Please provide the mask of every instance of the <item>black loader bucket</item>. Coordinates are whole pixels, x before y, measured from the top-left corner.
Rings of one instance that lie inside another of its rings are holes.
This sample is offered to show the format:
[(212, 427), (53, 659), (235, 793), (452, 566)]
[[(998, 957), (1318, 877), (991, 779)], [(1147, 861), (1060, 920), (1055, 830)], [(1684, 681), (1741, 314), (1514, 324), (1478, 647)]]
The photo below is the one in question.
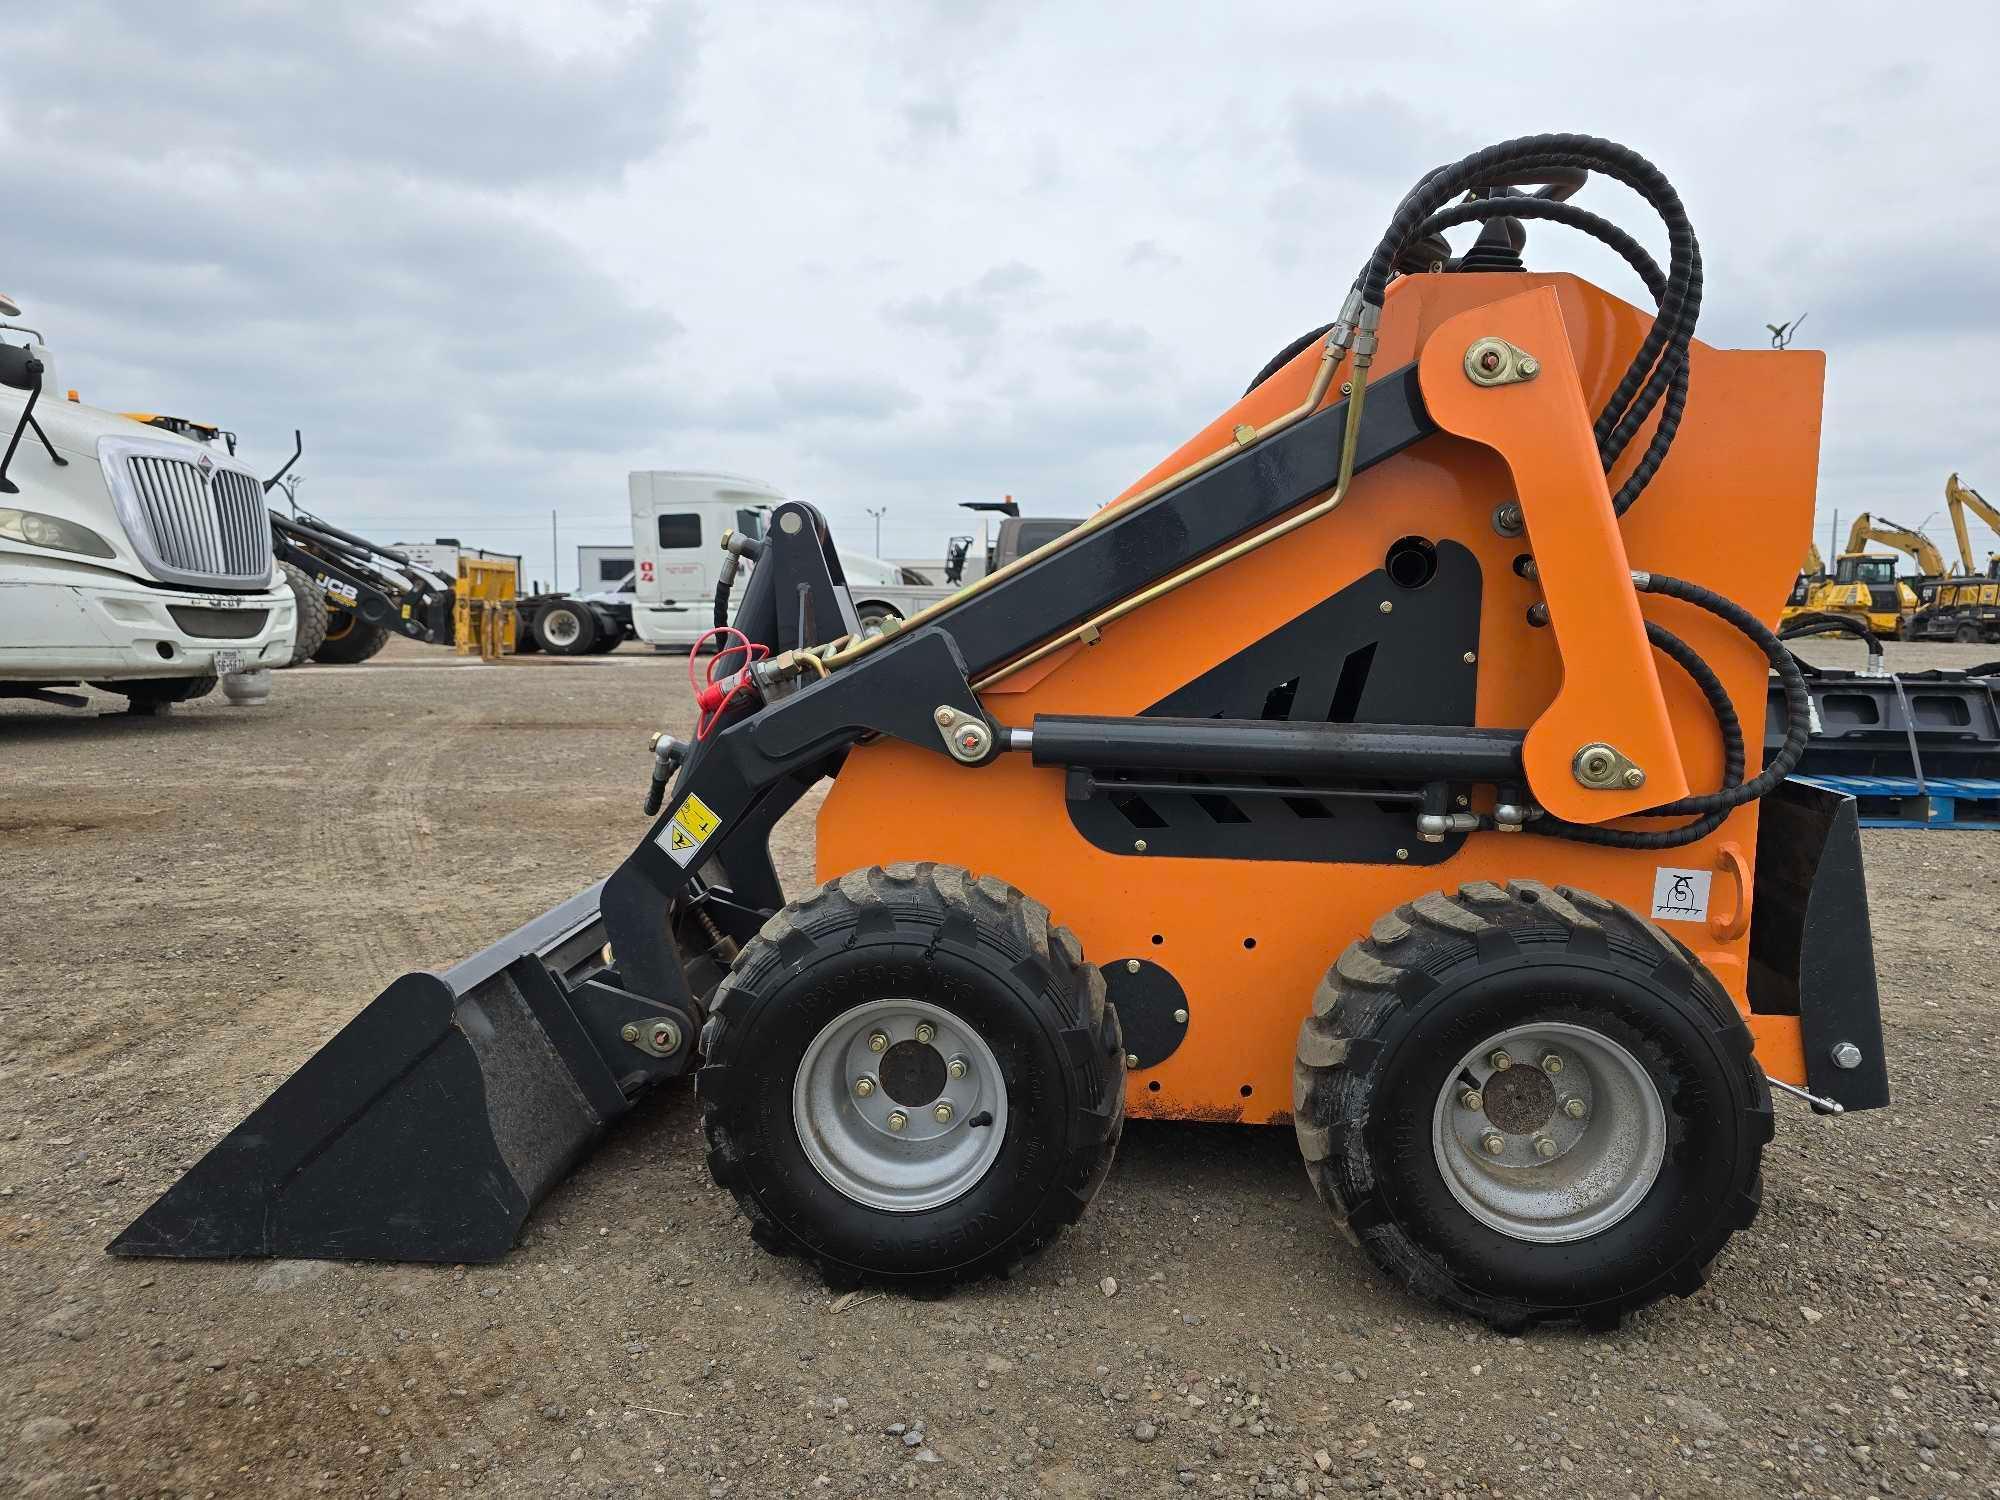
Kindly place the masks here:
[(496, 1260), (511, 1248), (528, 1214), (648, 1083), (686, 1068), (695, 1034), (691, 1018), (622, 991), (604, 960), (598, 886), (591, 888), (448, 971), (407, 973), (388, 987), (107, 1247), (116, 1255), (191, 1258), (266, 1256), (459, 1262)]

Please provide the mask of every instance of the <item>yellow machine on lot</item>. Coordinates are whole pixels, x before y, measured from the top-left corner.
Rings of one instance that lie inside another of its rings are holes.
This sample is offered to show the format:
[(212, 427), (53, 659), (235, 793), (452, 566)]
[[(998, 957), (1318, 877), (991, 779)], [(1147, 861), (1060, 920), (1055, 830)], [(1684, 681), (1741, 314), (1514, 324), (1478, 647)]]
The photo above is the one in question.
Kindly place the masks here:
[(1898, 577), (1896, 556), (1865, 550), (1871, 542), (1880, 542), (1908, 555), (1917, 563), (1919, 581), (1936, 580), (1949, 571), (1942, 555), (1921, 531), (1863, 512), (1855, 519), (1831, 577), (1826, 576), (1815, 544), (1808, 549), (1807, 568), (1818, 566), (1822, 575), (1815, 580), (1802, 571), (1780, 620), (1787, 626), (1807, 616), (1832, 615), (1860, 619), (1878, 636), (1902, 636), (1905, 622), (1921, 603), (1917, 590)]
[(1983, 568), (1975, 561), (1966, 520), (1968, 509), (1993, 531), (2000, 532), (2000, 511), (1953, 473), (1946, 479), (1945, 494), (1961, 561), (1961, 570), (1920, 589), (1920, 605), (1908, 623), (1907, 633), (1912, 639), (1972, 642), (2000, 642), (2000, 554), (1990, 554)]

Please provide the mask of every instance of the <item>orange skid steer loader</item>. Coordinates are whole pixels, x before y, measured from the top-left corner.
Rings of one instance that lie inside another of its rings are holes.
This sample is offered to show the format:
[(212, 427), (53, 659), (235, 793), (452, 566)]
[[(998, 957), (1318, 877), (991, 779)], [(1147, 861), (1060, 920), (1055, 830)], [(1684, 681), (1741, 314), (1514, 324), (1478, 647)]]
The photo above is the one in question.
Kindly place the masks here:
[[(882, 634), (861, 634), (826, 521), (806, 503), (776, 507), (727, 625), (692, 742), (656, 741), (648, 834), (610, 878), (455, 968), (399, 978), (117, 1239), (118, 1254), (480, 1260), (504, 1256), (534, 1206), (647, 1087), (693, 1074), (714, 1177), (738, 1198), (760, 1245), (809, 1258), (830, 1280), (939, 1284), (1006, 1270), (1081, 1216), (1106, 1175), (1127, 1116), (1289, 1125), (1338, 1229), (1410, 1289), (1507, 1329), (1558, 1319), (1600, 1328), (1667, 1293), (1688, 1294), (1756, 1210), (1775, 1087), (1830, 1113), (1885, 1105), (1887, 1082), (1853, 804), (1789, 780), (1810, 728), (1805, 680), (1771, 630), (1811, 527), (1823, 366), (1817, 352), (1718, 350), (1693, 341), (1702, 260), (1679, 196), (1651, 163), (1610, 141), (1560, 134), (1507, 141), (1428, 174), (1402, 199), (1334, 322), (1285, 350), (1213, 424), (1078, 528)], [(1574, 277), (1524, 269), (1525, 225), (1545, 221), (1594, 234), (1630, 262), (1657, 304), (1649, 315)], [(817, 889), (788, 900), (766, 847), (773, 823), (822, 778)], [(1630, 186), (1665, 221), (1670, 263), (1569, 199), (1593, 171)], [(1782, 686), (1784, 738), (1753, 762), (1772, 673)], [(1477, 221), (1477, 242), (1455, 255), (1444, 232)]]

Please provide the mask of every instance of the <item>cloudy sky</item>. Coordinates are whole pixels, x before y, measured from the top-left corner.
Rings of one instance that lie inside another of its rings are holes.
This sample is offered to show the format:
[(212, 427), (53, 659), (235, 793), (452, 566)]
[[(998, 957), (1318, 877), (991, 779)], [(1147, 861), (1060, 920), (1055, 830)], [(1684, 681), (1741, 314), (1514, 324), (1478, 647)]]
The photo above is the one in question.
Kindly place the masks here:
[[(9, 224), (0, 280), (56, 345), (62, 380), (95, 404), (183, 413), (238, 429), (252, 461), (276, 467), (296, 425), (307, 433), (301, 502), (384, 541), (453, 533), (549, 567), (549, 508), (561, 511), (564, 582), (574, 580), (574, 543), (623, 536), (624, 474), (633, 467), (715, 467), (758, 476), (826, 508), (849, 546), (873, 547), (868, 507), (885, 507), (884, 553), (936, 557), (963, 501), (1014, 493), (1031, 512), (1077, 513), (1109, 496), (1229, 401), (1273, 350), (1330, 315), (1397, 197), (1427, 167), (1512, 133), (1568, 129), (1613, 136), (1653, 156), (1678, 184), (1703, 241), (1708, 285), (1700, 335), (1717, 344), (1763, 343), (1765, 323), (1809, 313), (1798, 342), (1830, 353), (1820, 526), (1865, 507), (1948, 536), (1940, 488), (1952, 468), (1999, 500), (2000, 181), (1988, 77), (2000, 30), (1990, 5), (1935, 5), (1924, 26), (1889, 27), (1878, 4), (1688, 6), (1670, 27), (1651, 8), (1522, 0), (1505, 5), (769, 3), (708, 6), (616, 0), (341, 0), (337, 5), (175, 0), (68, 0), (10, 14), (0, 105)], [(1546, 226), (1530, 241), (1530, 264), (1581, 270), (1643, 302), (1632, 275), (1588, 242)], [(1583, 198), (1665, 253), (1658, 229), (1623, 190), (1595, 183)]]

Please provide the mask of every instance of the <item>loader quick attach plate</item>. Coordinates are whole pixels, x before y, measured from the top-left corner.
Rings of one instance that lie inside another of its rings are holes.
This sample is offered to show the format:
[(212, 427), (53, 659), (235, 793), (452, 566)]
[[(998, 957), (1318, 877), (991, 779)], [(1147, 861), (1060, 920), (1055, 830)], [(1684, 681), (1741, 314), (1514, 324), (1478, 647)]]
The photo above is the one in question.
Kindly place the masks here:
[[(1144, 710), (1146, 716), (1343, 724), (1471, 725), (1474, 720), (1479, 635), (1482, 579), (1477, 558), (1465, 547), (1447, 540), (1435, 547), (1436, 572), (1418, 587), (1399, 587), (1383, 569), (1366, 575)], [(1186, 790), (1162, 790), (1159, 776), (1142, 777), (1144, 788), (1121, 790), (1115, 775), (1071, 774), (1067, 806), (1080, 835), (1106, 852), (1154, 856), (1427, 865), (1445, 861), (1464, 843), (1460, 833), (1434, 845), (1415, 839), (1409, 789), (1383, 789), (1382, 797), (1315, 795), (1271, 777), (1235, 779), (1266, 791), (1204, 790), (1203, 777), (1185, 777)]]

